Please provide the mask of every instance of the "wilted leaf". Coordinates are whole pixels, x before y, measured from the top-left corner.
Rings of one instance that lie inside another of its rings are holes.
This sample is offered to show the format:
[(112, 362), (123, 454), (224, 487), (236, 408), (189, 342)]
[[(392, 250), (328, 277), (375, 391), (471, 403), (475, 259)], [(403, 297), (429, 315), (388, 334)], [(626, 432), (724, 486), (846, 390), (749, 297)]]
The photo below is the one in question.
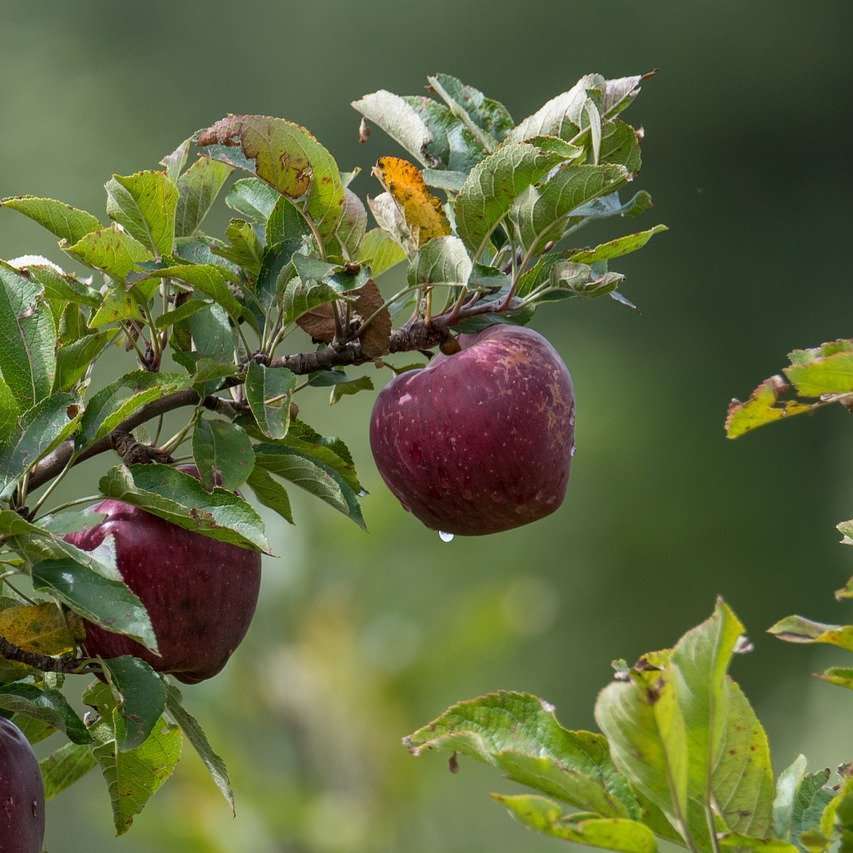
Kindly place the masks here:
[(0, 609), (0, 635), (12, 643), (26, 650), (46, 655), (59, 655), (75, 650), (75, 639), (61, 610), (54, 603), (42, 603), (35, 605), (25, 605)]
[(737, 438), (752, 430), (775, 421), (810, 411), (812, 406), (794, 399), (783, 399), (782, 396), (790, 391), (790, 386), (779, 376), (774, 376), (761, 383), (752, 393), (748, 401), (731, 400), (725, 423), (726, 436), (730, 439)]
[(442, 209), (441, 201), (429, 192), (417, 167), (404, 159), (393, 157), (380, 157), (374, 172), (385, 188), (391, 195), (401, 210), (406, 222), (418, 245), (422, 245), (434, 237), (449, 235), (450, 226)]

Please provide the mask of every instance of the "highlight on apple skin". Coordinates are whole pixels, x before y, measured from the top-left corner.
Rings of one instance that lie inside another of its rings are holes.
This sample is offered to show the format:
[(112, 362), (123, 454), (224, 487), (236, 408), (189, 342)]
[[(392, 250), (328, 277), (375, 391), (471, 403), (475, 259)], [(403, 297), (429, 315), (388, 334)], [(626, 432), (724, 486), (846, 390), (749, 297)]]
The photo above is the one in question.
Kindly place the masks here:
[[(157, 671), (171, 674), (184, 683), (195, 683), (211, 678), (220, 672), (247, 632), (257, 604), (261, 573), (261, 557), (259, 553), (191, 532), (124, 502), (108, 499), (96, 506), (95, 511), (108, 516), (95, 527), (65, 536), (71, 543), (87, 551), (98, 548), (109, 535), (114, 538), (117, 566), (126, 584), (142, 601), (149, 613), (160, 651), (159, 657), (124, 635), (112, 633), (94, 624), (86, 623), (85, 647), (88, 654), (107, 659), (124, 655), (133, 655), (146, 661)], [(197, 470), (189, 465), (178, 469), (197, 477)]]
[(30, 745), (24, 735), (10, 720), (0, 717), (0, 851), (7, 853), (41, 853), (45, 830), (45, 810), (44, 789), (37, 760)]
[(504, 531), (539, 520), (559, 508), (565, 496), (574, 452), (575, 401), (571, 377), (559, 354), (543, 336), (529, 328), (500, 324), (475, 334), (459, 336), (460, 351), (452, 355), (438, 355), (424, 368), (399, 374), (378, 395), (371, 418), (370, 439), (372, 452), (381, 476), (403, 506), (430, 528), (449, 534), (478, 535)]

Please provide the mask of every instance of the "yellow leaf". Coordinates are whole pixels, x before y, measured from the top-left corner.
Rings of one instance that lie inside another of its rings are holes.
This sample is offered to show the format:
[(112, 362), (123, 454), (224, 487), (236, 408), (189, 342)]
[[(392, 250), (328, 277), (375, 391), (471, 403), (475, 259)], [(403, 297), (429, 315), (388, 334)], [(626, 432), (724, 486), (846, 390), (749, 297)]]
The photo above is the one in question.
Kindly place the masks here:
[(729, 407), (725, 425), (727, 438), (733, 439), (761, 426), (796, 415), (807, 412), (814, 407), (796, 400), (782, 400), (781, 396), (789, 391), (789, 387), (781, 377), (774, 376), (759, 385), (747, 401), (733, 400)]
[(374, 173), (399, 206), (402, 211), (407, 224), (419, 247), (434, 237), (446, 236), (450, 234), (450, 225), (443, 211), (440, 199), (430, 193), (425, 184), (420, 170), (411, 162), (397, 157), (385, 156), (378, 160)]
[(44, 603), (39, 605), (11, 607), (0, 611), (0, 634), (10, 642), (27, 651), (48, 655), (57, 655), (74, 650), (75, 643), (74, 637), (62, 612), (55, 604)]

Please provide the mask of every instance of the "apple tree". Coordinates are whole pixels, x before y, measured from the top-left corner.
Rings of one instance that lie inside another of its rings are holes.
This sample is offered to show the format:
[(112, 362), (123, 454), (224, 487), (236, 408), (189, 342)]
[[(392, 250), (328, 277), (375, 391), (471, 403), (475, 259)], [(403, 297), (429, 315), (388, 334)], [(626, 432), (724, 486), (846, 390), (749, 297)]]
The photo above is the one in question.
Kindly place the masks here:
[[(406, 508), (441, 534), (483, 534), (528, 523), (558, 509), (567, 485), (573, 452), (574, 393), (566, 366), (543, 336), (525, 327), (537, 310), (568, 299), (607, 297), (631, 308), (611, 261), (643, 247), (662, 225), (585, 247), (580, 232), (593, 221), (636, 217), (652, 206), (648, 192), (624, 193), (640, 171), (642, 134), (621, 117), (639, 93), (644, 75), (609, 80), (592, 73), (518, 123), (502, 104), (447, 74), (429, 77), (429, 95), (402, 97), (381, 89), (356, 101), (362, 139), (377, 125), (411, 157), (383, 156), (375, 164), (376, 192), (365, 204), (349, 187), (358, 170), (341, 171), (331, 153), (304, 128), (283, 118), (231, 114), (187, 138), (155, 168), (109, 178), (105, 187), (108, 220), (51, 198), (21, 196), (0, 200), (1, 207), (30, 218), (55, 235), (68, 264), (27, 255), (0, 263), (0, 714), (0, 769), (24, 765), (7, 793), (24, 811), (0, 814), (0, 848), (29, 853), (40, 850), (44, 817), (42, 790), (29, 745), (61, 731), (68, 741), (40, 763), (48, 800), (96, 767), (104, 775), (118, 833), (123, 834), (178, 763), (185, 738), (198, 751), (232, 809), (235, 803), (227, 771), (175, 684), (210, 679), (223, 667), (249, 627), (258, 594), (261, 555), (270, 550), (255, 503), (293, 523), (287, 487), (297, 485), (364, 528), (361, 484), (345, 442), (320, 434), (300, 417), (298, 395), (320, 390), (333, 406), (375, 385), (372, 376), (348, 371), (364, 364), (389, 373), (369, 426), (377, 467)], [(565, 735), (542, 703), (509, 694), (480, 704), (508, 706), (530, 730), (512, 773), (597, 816), (588, 819), (613, 839), (636, 838), (647, 847), (654, 831), (675, 840), (686, 824), (673, 818), (687, 796), (684, 755), (670, 803), (661, 777), (645, 783), (608, 752), (600, 735)], [(676, 658), (621, 672), (627, 701), (657, 690), (672, 715)], [(501, 764), (498, 727), (489, 743), (445, 718), (441, 728), (412, 738), (413, 750), (439, 740)], [(72, 467), (100, 463), (97, 492), (56, 505), (53, 492)], [(745, 701), (723, 676), (737, 624), (721, 609), (728, 645), (715, 649), (713, 703), (723, 690), (748, 719)], [(507, 805), (545, 827), (564, 823), (543, 800)], [(233, 216), (220, 236), (205, 231), (207, 215), (221, 196)], [(62, 689), (85, 678), (82, 716)], [(405, 264), (405, 285), (392, 293), (382, 274)], [(615, 735), (624, 723), (604, 710), (601, 725)], [(105, 363), (115, 379), (99, 385), (93, 367)], [(644, 736), (656, 726), (654, 708), (643, 715)], [(736, 825), (731, 831), (753, 836), (767, 827)], [(709, 739), (702, 753), (706, 770), (716, 744)], [(556, 738), (549, 753), (536, 737)], [(585, 833), (576, 820), (564, 832)]]

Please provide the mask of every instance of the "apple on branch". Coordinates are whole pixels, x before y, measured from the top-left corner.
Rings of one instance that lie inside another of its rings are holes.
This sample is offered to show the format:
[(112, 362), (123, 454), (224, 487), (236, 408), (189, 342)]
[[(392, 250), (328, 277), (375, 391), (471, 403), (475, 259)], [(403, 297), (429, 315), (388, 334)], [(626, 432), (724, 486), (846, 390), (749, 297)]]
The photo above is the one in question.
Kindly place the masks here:
[(37, 760), (27, 740), (19, 729), (7, 719), (0, 717), (0, 849), (6, 853), (41, 853), (45, 829), (44, 789)]
[(426, 368), (401, 373), (380, 392), (371, 415), (370, 444), (381, 476), (403, 505), (429, 527), (450, 534), (475, 535), (495, 533), (533, 522), (557, 510), (565, 497), (574, 449), (574, 396), (571, 375), (556, 351), (544, 337), (528, 328), (496, 324), (479, 333), (459, 336), (460, 351), (453, 355), (437, 355)]

